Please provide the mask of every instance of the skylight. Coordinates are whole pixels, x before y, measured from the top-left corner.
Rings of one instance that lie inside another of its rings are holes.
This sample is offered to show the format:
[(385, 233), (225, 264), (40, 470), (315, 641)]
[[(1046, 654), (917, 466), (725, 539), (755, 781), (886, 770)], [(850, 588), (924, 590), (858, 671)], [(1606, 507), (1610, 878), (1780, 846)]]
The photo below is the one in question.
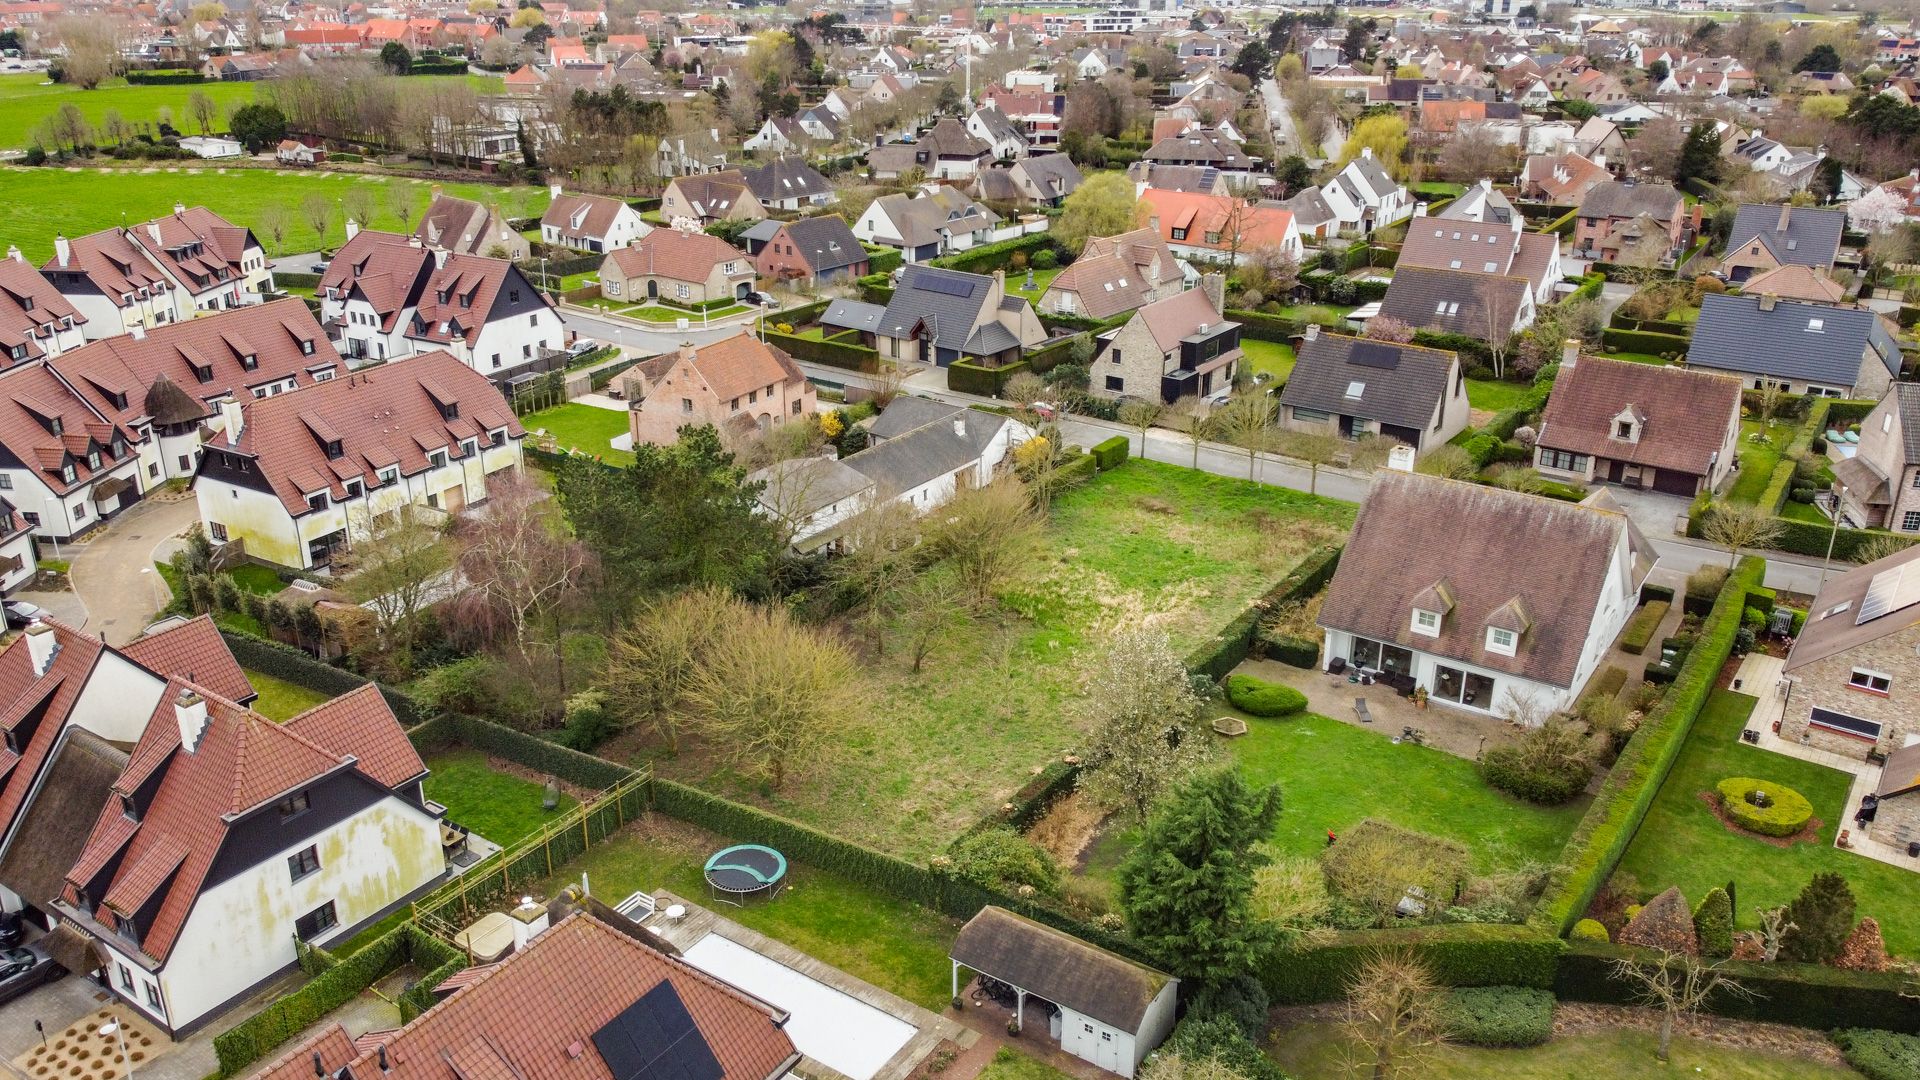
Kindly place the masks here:
[(1366, 386), (1365, 382), (1356, 380), (1349, 383), (1344, 396), (1349, 399), (1359, 399), (1363, 394)]

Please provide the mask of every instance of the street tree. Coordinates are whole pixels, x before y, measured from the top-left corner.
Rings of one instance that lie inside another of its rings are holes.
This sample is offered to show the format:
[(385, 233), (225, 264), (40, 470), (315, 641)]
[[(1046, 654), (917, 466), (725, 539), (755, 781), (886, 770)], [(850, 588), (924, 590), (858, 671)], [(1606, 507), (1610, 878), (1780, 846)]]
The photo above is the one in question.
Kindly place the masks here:
[(1131, 399), (1121, 405), (1117, 414), (1120, 422), (1140, 433), (1140, 443), (1137, 455), (1143, 459), (1147, 458), (1147, 433), (1166, 414), (1166, 408), (1161, 402), (1147, 399)]
[(1702, 525), (1702, 534), (1705, 539), (1729, 549), (1729, 568), (1735, 564), (1743, 549), (1768, 547), (1780, 538), (1783, 529), (1770, 511), (1757, 505), (1722, 502), (1714, 505)]
[(317, 191), (308, 193), (301, 201), (301, 211), (306, 221), (314, 231), (318, 246), (324, 247), (334, 208), (332, 202), (323, 194)]
[(350, 186), (341, 197), (340, 204), (345, 219), (352, 222), (361, 229), (369, 229), (375, 210), (375, 197), (369, 186), (363, 183), (357, 183)]
[(1274, 439), (1272, 399), (1259, 390), (1251, 390), (1234, 396), (1214, 414), (1221, 438), (1246, 454), (1248, 459), (1248, 480), (1255, 480), (1261, 452), (1271, 449)]
[(283, 248), (286, 236), (291, 224), (291, 216), (284, 204), (275, 202), (264, 205), (255, 218), (255, 226), (270, 239), (274, 250), (278, 251)]
[(1344, 441), (1332, 434), (1313, 432), (1288, 432), (1281, 439), (1279, 445), (1281, 454), (1304, 462), (1310, 466), (1310, 494), (1317, 495), (1317, 477), (1319, 469), (1336, 461), (1345, 448)]
[(1114, 634), (1089, 676), (1087, 695), (1080, 708), (1085, 727), (1094, 731), (1083, 757), (1086, 765), (1079, 786), (1102, 805), (1118, 810), (1134, 823), (1144, 822), (1161, 795), (1208, 759), (1211, 749), (1205, 726), (1198, 719), (1199, 699), (1195, 696), (1186, 670), (1162, 632), (1136, 628)]

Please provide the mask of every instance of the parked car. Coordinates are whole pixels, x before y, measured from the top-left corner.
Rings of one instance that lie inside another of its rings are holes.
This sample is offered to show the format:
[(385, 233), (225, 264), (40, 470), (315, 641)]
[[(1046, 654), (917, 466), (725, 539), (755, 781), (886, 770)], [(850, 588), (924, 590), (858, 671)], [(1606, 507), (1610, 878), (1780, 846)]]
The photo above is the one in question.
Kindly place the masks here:
[(1205, 399), (1208, 404), (1214, 406), (1224, 406), (1229, 402), (1232, 396), (1232, 388), (1228, 387), (1217, 391)]
[(1031, 408), (1037, 417), (1044, 420), (1055, 420), (1059, 414), (1059, 406), (1053, 403), (1041, 401), (1032, 402)]
[(329, 261), (322, 260), (311, 264), (309, 268), (309, 272), (317, 274), (324, 274), (327, 270), (329, 266)]
[(568, 348), (567, 353), (570, 358), (577, 358), (585, 355), (601, 347), (600, 343), (588, 338), (577, 338), (575, 342)]
[(753, 303), (766, 307), (773, 307), (778, 306), (778, 302), (774, 296), (766, 292), (754, 292), (749, 295), (748, 300)]
[(0, 1003), (11, 1001), (33, 989), (59, 978), (66, 972), (40, 945), (30, 944), (0, 952)]
[(23, 601), (9, 601), (4, 604), (5, 623), (10, 627), (18, 628), (26, 626), (46, 616), (45, 610), (34, 604)]

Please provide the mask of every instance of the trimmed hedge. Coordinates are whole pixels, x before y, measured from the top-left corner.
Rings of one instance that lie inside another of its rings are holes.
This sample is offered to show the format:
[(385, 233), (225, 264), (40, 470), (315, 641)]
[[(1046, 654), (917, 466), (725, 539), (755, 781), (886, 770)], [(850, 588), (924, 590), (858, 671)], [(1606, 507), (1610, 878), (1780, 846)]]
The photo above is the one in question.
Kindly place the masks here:
[(1609, 328), (1602, 332), (1602, 347), (1608, 351), (1645, 353), (1664, 356), (1668, 355), (1677, 356), (1685, 353), (1690, 346), (1690, 338), (1655, 332)]
[(446, 720), (453, 738), (449, 740), (513, 762), (533, 771), (550, 775), (578, 787), (598, 792), (636, 775), (636, 771), (606, 759), (574, 750), (551, 741), (476, 717), (450, 713)]
[(1039, 232), (976, 247), (957, 253), (930, 260), (928, 265), (959, 271), (983, 274), (1008, 267), (1014, 254), (1018, 252), (1032, 253), (1046, 247), (1058, 250), (1052, 237), (1048, 232)]
[(1673, 764), (1731, 649), (1750, 590), (1758, 587), (1766, 564), (1756, 557), (1743, 558), (1726, 581), (1674, 683), (1652, 713), (1641, 724), (1613, 766), (1601, 790), (1569, 840), (1546, 889), (1529, 922), (1534, 927), (1557, 936), (1566, 933), (1584, 912), (1630, 843)]
[[(1793, 789), (1774, 782), (1746, 777), (1731, 777), (1720, 780), (1715, 787), (1723, 811), (1742, 828), (1758, 834), (1775, 837), (1791, 836), (1802, 830), (1812, 815), (1812, 807), (1809, 800)], [(1764, 794), (1771, 804), (1764, 807), (1753, 804), (1745, 796), (1756, 791)]]
[(956, 360), (946, 368), (948, 389), (955, 392), (990, 397), (998, 397), (1014, 374), (1030, 370), (1028, 362), (1024, 360), (999, 367), (986, 367), (963, 360)]
[(903, 265), (904, 255), (900, 249), (884, 246), (866, 245), (868, 268), (870, 274), (889, 274)]
[(1605, 925), (1598, 921), (1590, 918), (1583, 918), (1573, 928), (1569, 935), (1569, 941), (1576, 942), (1610, 943), (1610, 936)]
[(1520, 986), (1547, 989), (1554, 985), (1564, 944), (1527, 926), (1459, 923), (1434, 926), (1339, 932), (1314, 936), (1314, 944), (1275, 950), (1260, 959), (1257, 972), (1275, 1004), (1308, 1004), (1343, 999), (1353, 976), (1370, 957), (1384, 950), (1406, 950), (1422, 961), (1442, 983), (1451, 986)]
[(1080, 765), (1056, 760), (1045, 767), (1025, 784), (1002, 806), (967, 828), (953, 843), (990, 829), (1005, 827), (1023, 834), (1047, 813), (1055, 801), (1073, 790), (1081, 769)]
[[(1717, 993), (1707, 1000), (1702, 1011), (1735, 1019), (1781, 1023), (1822, 1030), (1866, 1027), (1904, 1033), (1920, 1032), (1920, 1010), (1900, 994), (1908, 979), (1899, 972), (1857, 972), (1816, 965), (1785, 962), (1765, 963), (1726, 961), (1720, 969), (1755, 995), (1749, 998)], [(1607, 1004), (1638, 1004), (1633, 988), (1614, 979), (1612, 968), (1616, 960), (1636, 954), (1636, 949), (1578, 941), (1569, 945), (1561, 958), (1554, 990), (1559, 999)]]
[(767, 341), (777, 345), (795, 358), (862, 373), (874, 373), (879, 371), (879, 355), (876, 349), (841, 342), (811, 339), (766, 329), (763, 333)]
[(1097, 463), (1102, 471), (1119, 467), (1129, 459), (1130, 439), (1123, 435), (1116, 435), (1100, 442), (1091, 448), (1090, 453)]
[(1655, 601), (1644, 605), (1629, 619), (1620, 641), (1620, 648), (1631, 655), (1641, 655), (1670, 609), (1670, 603), (1666, 601)]
[(1872, 1029), (1850, 1028), (1834, 1032), (1832, 1036), (1848, 1064), (1871, 1080), (1915, 1080), (1920, 1077), (1920, 1039), (1912, 1035)]
[(1550, 1039), (1555, 998), (1549, 991), (1530, 987), (1490, 986), (1457, 988), (1450, 992), (1443, 1008), (1444, 1024), (1450, 1040), (1462, 1044), (1489, 1047), (1526, 1047), (1542, 1045)]
[(317, 288), (322, 275), (314, 273), (276, 270), (273, 275), (276, 285), (283, 287)]
[(1227, 676), (1225, 685), (1228, 701), (1236, 708), (1253, 716), (1272, 718), (1292, 715), (1303, 711), (1307, 704), (1307, 697), (1295, 688), (1282, 684), (1270, 683), (1250, 676), (1236, 674)]
[(1190, 653), (1183, 663), (1188, 671), (1214, 682), (1221, 680), (1249, 655), (1262, 617), (1275, 607), (1309, 597), (1325, 586), (1337, 568), (1342, 546), (1328, 546), (1311, 553), (1276, 585), (1231, 621), (1208, 642)]
[(1615, 665), (1609, 665), (1589, 680), (1588, 684), (1580, 696), (1580, 701), (1604, 697), (1616, 697), (1623, 688), (1629, 675), (1625, 669)]
[(182, 85), (203, 83), (207, 81), (203, 72), (179, 69), (169, 70), (130, 70), (125, 73), (125, 81), (131, 85)]
[(1266, 657), (1296, 668), (1311, 669), (1317, 667), (1321, 645), (1320, 640), (1281, 636), (1266, 638), (1264, 645)]
[(430, 971), (413, 986), (404, 991), (397, 999), (402, 1025), (409, 1023), (436, 1003), (434, 990), (449, 977), (468, 966), (465, 955), (457, 955), (452, 959)]
[(416, 726), (429, 718), (428, 712), (415, 700), (399, 690), (316, 660), (296, 648), (222, 628), (220, 633), (228, 647), (242, 667), (333, 697), (341, 696), (373, 681), (404, 727)]
[(1304, 333), (1306, 325), (1305, 321), (1248, 310), (1229, 309), (1224, 312), (1226, 318), (1241, 325), (1241, 338), (1286, 343)]

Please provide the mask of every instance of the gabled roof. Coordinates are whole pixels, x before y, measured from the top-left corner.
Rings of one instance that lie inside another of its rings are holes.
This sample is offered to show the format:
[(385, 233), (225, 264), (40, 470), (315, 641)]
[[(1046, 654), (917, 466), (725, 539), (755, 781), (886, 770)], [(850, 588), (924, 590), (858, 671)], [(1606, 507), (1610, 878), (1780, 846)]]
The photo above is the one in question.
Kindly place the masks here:
[(421, 239), (427, 247), (463, 254), (481, 254), (488, 250), (506, 229), (505, 222), (492, 209), (477, 202), (436, 193), (412, 234)]
[[(1377, 472), (1320, 611), (1320, 625), (1561, 687), (1571, 687), (1610, 566), (1630, 528), (1626, 516), (1539, 496), (1394, 470)], [(1444, 617), (1438, 637), (1415, 635), (1411, 629), (1411, 598), (1438, 582), (1448, 582), (1455, 607)], [(1512, 657), (1486, 649), (1488, 621), (1517, 601), (1531, 625)], [(1652, 564), (1635, 562), (1628, 584), (1637, 587)]]
[(1072, 293), (1085, 317), (1098, 321), (1141, 306), (1166, 283), (1180, 281), (1184, 272), (1159, 233), (1150, 228), (1137, 229), (1111, 237), (1089, 237), (1078, 259), (1057, 275), (1047, 292)]
[(443, 345), (460, 339), (473, 346), (486, 325), (494, 319), (494, 309), (504, 292), (510, 307), (516, 292), (545, 307), (552, 307), (552, 300), (534, 286), (517, 266), (506, 259), (451, 253), (417, 291), (413, 299), (414, 316), (406, 334), (410, 338)]
[(885, 439), (841, 461), (847, 466), (870, 479), (881, 498), (897, 497), (979, 460), (1002, 429), (1014, 421), (1007, 417), (974, 409), (958, 409), (908, 431)]
[(1903, 359), (1896, 339), (1879, 314), (1866, 309), (1742, 295), (1704, 293), (1701, 311), (1687, 355), (1690, 366), (1769, 375), (1782, 379), (1851, 387), (1858, 381), (1863, 359), (1870, 357), (1885, 366), (1889, 374), (1897, 374)]
[(106, 647), (103, 643), (54, 620), (45, 620), (57, 648), (44, 675), (34, 672), (27, 635), (18, 637), (0, 652), (0, 728), (17, 731), (37, 717), (32, 734), (16, 751), (0, 751), (0, 836), (12, 827), (51, 752), (98, 657)]
[(795, 155), (783, 155), (757, 168), (745, 170), (742, 175), (748, 187), (763, 204), (785, 199), (806, 199), (833, 191), (831, 183), (802, 157)]
[(208, 688), (223, 697), (238, 703), (249, 703), (257, 694), (210, 615), (201, 615), (129, 643), (120, 650), (127, 658), (162, 677), (176, 677)]
[(990, 904), (963, 926), (950, 949), (950, 956), (964, 966), (1129, 1033), (1140, 1033), (1148, 1009), (1174, 978), (1053, 928)]
[(1423, 432), (1430, 429), (1442, 403), (1449, 396), (1458, 360), (1453, 352), (1321, 332), (1299, 346), (1297, 363), (1282, 392), (1281, 403), (1341, 415), (1357, 416)]
[(920, 327), (942, 348), (964, 351), (992, 291), (992, 280), (988, 276), (907, 263), (894, 295), (890, 298), (878, 330), (879, 335), (896, 338), (908, 338)]
[(696, 348), (684, 346), (676, 353), (668, 353), (652, 362), (658, 374), (649, 378), (649, 383), (662, 379), (677, 366), (688, 365), (715, 397), (724, 402), (773, 385), (795, 385), (804, 382), (805, 376), (784, 351), (762, 342), (742, 326), (736, 335)]
[(841, 298), (832, 300), (820, 319), (821, 325), (839, 328), (871, 332), (876, 330), (885, 314), (885, 306)]
[(1678, 191), (1666, 184), (1628, 183), (1617, 181), (1604, 181), (1591, 189), (1580, 202), (1577, 214), (1583, 218), (1636, 218), (1644, 215), (1663, 224), (1684, 212), (1684, 201)]
[[(0, 444), (54, 492), (64, 494), (88, 485), (97, 477), (118, 468), (136, 455), (132, 432), (113, 423), (89, 398), (74, 391), (42, 362), (0, 371)], [(90, 443), (101, 451), (101, 467), (97, 471), (89, 466), (86, 451)], [(64, 465), (73, 466), (75, 479), (69, 484), (62, 474)], [(117, 458), (112, 447), (117, 435), (122, 446)], [(52, 425), (57, 421), (61, 434), (53, 434)]]
[(1134, 318), (1145, 326), (1162, 352), (1173, 351), (1182, 339), (1201, 331), (1203, 327), (1211, 331), (1229, 323), (1215, 307), (1211, 298), (1204, 289), (1190, 289), (1143, 306), (1135, 314)]
[(816, 274), (823, 273), (862, 262), (869, 258), (868, 253), (855, 237), (845, 219), (837, 214), (826, 214), (785, 223), (784, 232), (798, 254)]
[(77, 237), (68, 242), (68, 258), (63, 261), (58, 254), (44, 263), (42, 269), (63, 292), (75, 289), (72, 278), (83, 279), (116, 306), (125, 306), (121, 297), (131, 294), (136, 302), (142, 297), (169, 294), (174, 287), (157, 264), (140, 248), (127, 230), (115, 228)]
[(1782, 264), (1749, 277), (1740, 287), (1744, 295), (1771, 295), (1782, 298), (1805, 300), (1818, 303), (1839, 304), (1845, 300), (1845, 287), (1814, 267), (1789, 263)]
[(557, 228), (565, 235), (605, 239), (624, 210), (632, 212), (623, 201), (605, 196), (581, 193), (563, 193), (554, 197), (541, 219), (541, 226)]
[(1503, 340), (1511, 331), (1531, 287), (1528, 281), (1517, 277), (1443, 269), (1410, 267), (1398, 268), (1381, 303), (1379, 314), (1399, 320), (1416, 329), (1430, 328), (1449, 333), (1460, 333), (1486, 341), (1493, 335)]
[(307, 1080), (316, 1054), (328, 1076), (382, 1077), (386, 1080), (444, 1080), (451, 1075), (492, 1080), (632, 1080), (632, 1076), (668, 1075), (656, 1072), (616, 1073), (602, 1056), (597, 1036), (649, 994), (672, 993), (692, 1022), (692, 1031), (680, 1033), (683, 1049), (703, 1045), (719, 1068), (712, 1080), (776, 1080), (801, 1059), (784, 1027), (788, 1014), (645, 943), (644, 931), (617, 929), (586, 911), (571, 915), (398, 1030), (367, 1033), (357, 1042), (336, 1022), (253, 1074), (254, 1080)]
[(1838, 252), (1846, 222), (1845, 212), (1835, 209), (1781, 205), (1743, 204), (1737, 211), (1725, 251), (1732, 255), (1755, 240), (1763, 244), (1778, 263), (1824, 268), (1831, 268)]
[(43, 274), (20, 258), (0, 259), (0, 362), (11, 360), (11, 353), (17, 347), (24, 347), (23, 360), (44, 356), (47, 349), (40, 343), (60, 331), (60, 323), (70, 320), (75, 327), (88, 321)]
[(1889, 585), (1920, 579), (1920, 547), (1910, 547), (1885, 558), (1848, 569), (1828, 578), (1809, 608), (1807, 618), (1786, 659), (1783, 670), (1790, 673), (1821, 660), (1858, 648), (1920, 625), (1920, 601), (1911, 587), (1892, 588), (1886, 613), (1862, 619), (1866, 600), (1876, 578)]
[[(1538, 434), (1539, 446), (1695, 475), (1708, 475), (1726, 439), (1728, 424), (1737, 424), (1741, 392), (1740, 379), (1711, 372), (1582, 356), (1573, 367), (1563, 366), (1547, 405)], [(1641, 418), (1635, 441), (1613, 438), (1614, 419), (1629, 407)]]
[(750, 270), (751, 265), (744, 253), (717, 237), (701, 232), (685, 232), (671, 228), (657, 228), (627, 247), (612, 252), (607, 258), (626, 277), (656, 277), (704, 285), (717, 266), (736, 261)]

